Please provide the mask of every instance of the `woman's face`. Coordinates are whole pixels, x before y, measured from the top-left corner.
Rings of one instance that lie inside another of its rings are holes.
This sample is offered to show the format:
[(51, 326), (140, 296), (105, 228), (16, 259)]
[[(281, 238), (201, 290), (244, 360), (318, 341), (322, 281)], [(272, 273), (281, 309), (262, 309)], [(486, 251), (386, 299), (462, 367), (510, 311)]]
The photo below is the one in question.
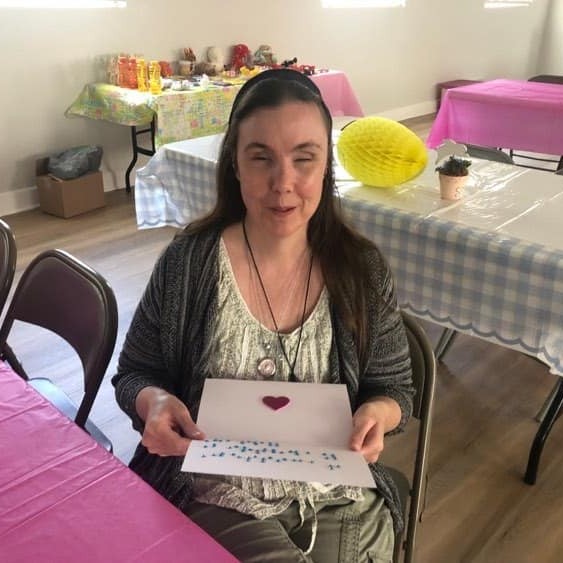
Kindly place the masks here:
[(327, 162), (328, 139), (326, 127), (320, 110), (314, 103), (288, 102), (278, 107), (258, 109), (240, 123), (236, 155), (236, 169), (241, 188), (241, 195), (247, 211), (246, 222), (264, 235), (283, 237), (306, 231), (308, 223), (319, 205)]

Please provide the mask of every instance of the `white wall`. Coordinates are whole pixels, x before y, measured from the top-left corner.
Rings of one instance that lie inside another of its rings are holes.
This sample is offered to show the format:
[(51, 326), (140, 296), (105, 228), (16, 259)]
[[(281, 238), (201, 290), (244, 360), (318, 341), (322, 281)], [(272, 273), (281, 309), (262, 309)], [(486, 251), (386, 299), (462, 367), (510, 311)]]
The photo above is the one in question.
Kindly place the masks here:
[[(537, 71), (539, 49), (550, 50), (551, 46), (541, 42), (549, 0), (535, 0), (532, 9), (483, 10), (481, 0), (409, 0), (407, 8), (375, 10), (323, 10), (320, 0), (190, 0), (129, 0), (126, 10), (14, 10), (0, 8), (0, 47), (3, 79), (0, 94), (2, 144), (0, 166), (0, 216), (34, 204), (34, 158), (80, 144), (101, 144), (105, 150), (103, 168), (106, 190), (124, 186), (123, 173), (130, 159), (129, 128), (108, 123), (79, 118), (66, 119), (63, 114), (85, 83), (103, 78), (99, 57), (110, 53), (127, 52), (142, 53), (148, 58), (176, 60), (182, 47), (191, 46), (199, 57), (209, 45), (217, 45), (227, 53), (230, 45), (245, 42), (253, 51), (261, 43), (271, 44), (280, 60), (297, 56), (300, 62), (345, 70), (367, 114), (381, 113), (399, 119), (432, 111), (436, 82), (457, 78), (525, 78)], [(561, 58), (561, 36), (552, 42)], [(555, 0), (558, 18), (561, 22), (561, 0)]]
[(550, 0), (546, 16), (546, 21), (543, 38), (541, 45), (539, 61), (537, 67), (538, 74), (548, 74), (563, 75), (563, 0)]

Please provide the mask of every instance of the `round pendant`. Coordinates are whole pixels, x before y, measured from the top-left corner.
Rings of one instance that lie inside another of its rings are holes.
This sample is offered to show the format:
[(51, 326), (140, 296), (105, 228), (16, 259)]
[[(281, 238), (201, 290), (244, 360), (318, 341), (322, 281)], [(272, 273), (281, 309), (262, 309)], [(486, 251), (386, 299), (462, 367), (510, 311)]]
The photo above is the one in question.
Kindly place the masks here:
[(265, 378), (269, 378), (273, 377), (276, 372), (276, 366), (274, 361), (272, 358), (266, 357), (259, 361), (257, 368), (258, 372), (261, 376)]

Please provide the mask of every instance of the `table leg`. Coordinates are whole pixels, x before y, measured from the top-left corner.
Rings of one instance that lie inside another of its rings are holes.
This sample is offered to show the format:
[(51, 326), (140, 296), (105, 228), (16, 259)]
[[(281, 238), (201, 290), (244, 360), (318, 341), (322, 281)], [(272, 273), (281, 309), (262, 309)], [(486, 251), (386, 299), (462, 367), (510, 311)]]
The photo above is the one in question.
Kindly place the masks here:
[(525, 483), (531, 485), (535, 485), (540, 457), (546, 440), (556, 419), (560, 416), (563, 405), (563, 377), (557, 384), (557, 389), (545, 417), (540, 425), (533, 442), (530, 451), (528, 463), (524, 479)]
[(558, 390), (559, 380), (554, 386), (547, 397), (542, 406), (534, 418), (540, 424), (544, 419), (551, 405), (555, 399)]
[[(132, 159), (126, 171), (125, 176), (126, 190), (128, 193), (131, 191), (130, 174), (136, 164), (139, 154), (150, 156), (154, 155), (156, 151), (155, 146), (155, 118), (152, 119), (149, 128), (138, 130), (136, 126), (131, 126), (131, 139), (133, 154)], [(150, 132), (151, 142), (151, 148), (147, 148), (139, 146), (137, 137), (142, 134), (145, 134)]]

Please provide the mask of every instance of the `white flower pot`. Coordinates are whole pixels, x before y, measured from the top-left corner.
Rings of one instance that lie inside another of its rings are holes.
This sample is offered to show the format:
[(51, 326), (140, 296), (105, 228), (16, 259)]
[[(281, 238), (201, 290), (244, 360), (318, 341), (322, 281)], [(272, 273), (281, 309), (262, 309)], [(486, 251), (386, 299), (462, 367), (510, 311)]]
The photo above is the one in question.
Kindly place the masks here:
[(448, 200), (459, 200), (463, 195), (463, 189), (469, 176), (450, 176), (439, 173), (440, 189), (440, 193), (441, 199)]

